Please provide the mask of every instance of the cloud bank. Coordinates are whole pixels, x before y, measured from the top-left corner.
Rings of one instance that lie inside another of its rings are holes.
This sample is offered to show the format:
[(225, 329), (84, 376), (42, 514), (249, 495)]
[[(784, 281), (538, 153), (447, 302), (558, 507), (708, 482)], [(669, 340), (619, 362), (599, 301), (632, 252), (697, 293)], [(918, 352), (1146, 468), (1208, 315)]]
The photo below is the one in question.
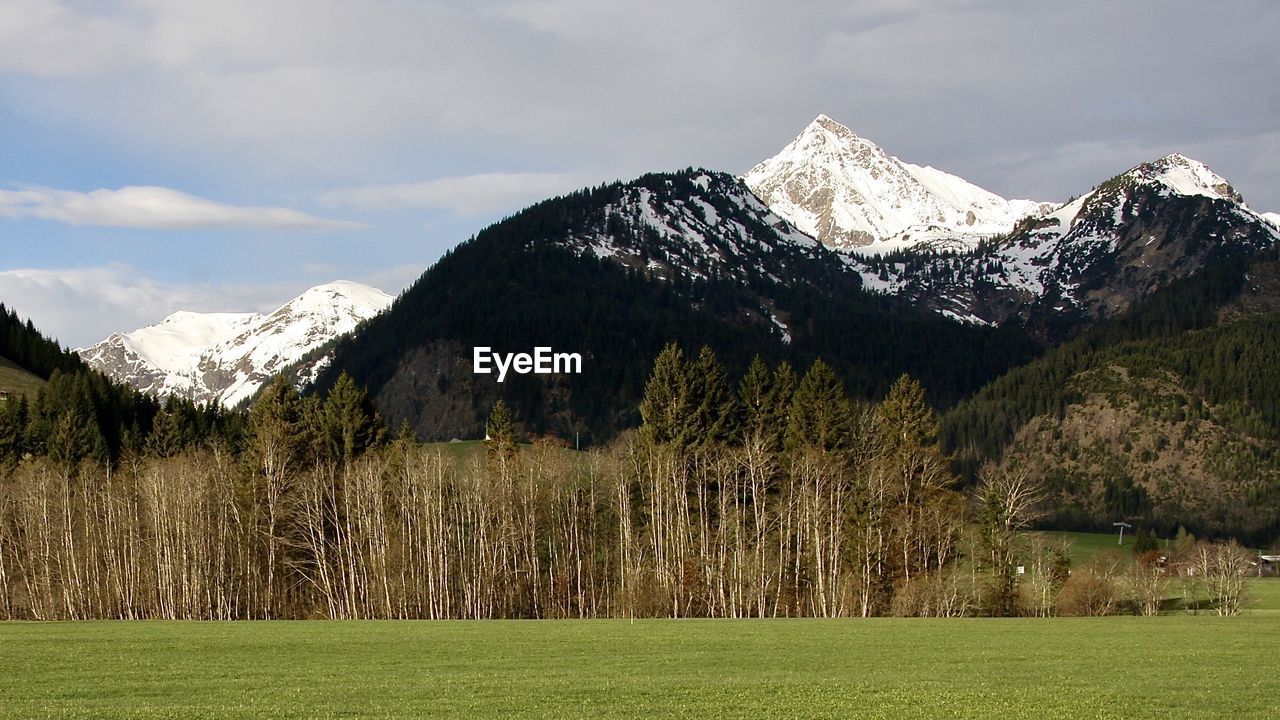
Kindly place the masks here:
[[(408, 264), (353, 276), (335, 272), (303, 279), (261, 284), (226, 284), (169, 282), (157, 279), (130, 265), (117, 263), (104, 266), (49, 269), (21, 269), (0, 271), (0, 301), (23, 317), (33, 319), (38, 329), (69, 347), (88, 347), (117, 331), (128, 331), (158, 322), (180, 310), (200, 312), (270, 312), (312, 286), (341, 278), (365, 283), (396, 295), (425, 269), (422, 265)], [(329, 268), (312, 268), (321, 271)]]
[(587, 181), (584, 175), (561, 173), (486, 173), (467, 176), (444, 178), (425, 182), (375, 185), (342, 189), (326, 193), (318, 199), (322, 204), (355, 208), (370, 211), (411, 208), (443, 208), (464, 216), (471, 216), (517, 210), (531, 203), (578, 189)]
[[(59, 0), (12, 0), (0, 13), (1, 66), (13, 104), (97, 135), (125, 138), (236, 173), (288, 176), (315, 195), (328, 188), (372, 186), (363, 202), (471, 209), (437, 187), (384, 187), (383, 178), (475, 176), (484, 169), (617, 168), (628, 174), (698, 165), (740, 173), (777, 149), (821, 111), (910, 161), (935, 165), (1005, 195), (1064, 198), (1134, 164), (1177, 150), (1204, 160), (1264, 207), (1280, 207), (1280, 172), (1247, 151), (1280, 130), (1280, 95), (1273, 39), (1280, 33), (1280, 5), (1271, 0), (1058, 3), (1038, 0), (1015, 4), (990, 0), (822, 0), (794, 5), (762, 0), (662, 0), (625, 4), (580, 0), (501, 0), (407, 3), (394, 0), (136, 0), (91, 4)], [(1086, 165), (1066, 153), (1081, 146), (1105, 149)]]
[(230, 205), (196, 197), (174, 189), (151, 186), (130, 186), (115, 190), (99, 189), (87, 193), (38, 187), (20, 190), (0, 190), (0, 215), (12, 218), (39, 218), (71, 225), (178, 230), (207, 229), (265, 229), (321, 231), (359, 228), (359, 224), (320, 218), (287, 208)]

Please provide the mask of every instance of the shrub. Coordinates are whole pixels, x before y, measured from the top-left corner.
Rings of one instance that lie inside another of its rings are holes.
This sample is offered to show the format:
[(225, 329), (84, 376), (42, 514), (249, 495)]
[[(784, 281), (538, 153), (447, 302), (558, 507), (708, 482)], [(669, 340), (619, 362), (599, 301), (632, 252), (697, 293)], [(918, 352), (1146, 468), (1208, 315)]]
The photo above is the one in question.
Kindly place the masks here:
[(1068, 616), (1101, 616), (1114, 614), (1123, 599), (1123, 592), (1114, 578), (1096, 572), (1092, 569), (1083, 569), (1072, 574), (1064, 585), (1057, 598), (1057, 609), (1060, 614)]

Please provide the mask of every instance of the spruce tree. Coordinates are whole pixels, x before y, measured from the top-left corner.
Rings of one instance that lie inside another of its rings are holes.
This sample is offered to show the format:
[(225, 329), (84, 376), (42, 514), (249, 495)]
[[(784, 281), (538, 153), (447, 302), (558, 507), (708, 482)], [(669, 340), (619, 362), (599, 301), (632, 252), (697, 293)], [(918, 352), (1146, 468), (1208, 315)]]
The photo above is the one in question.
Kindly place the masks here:
[(786, 447), (793, 448), (812, 446), (829, 451), (848, 448), (853, 430), (853, 410), (842, 384), (828, 365), (818, 358), (813, 363), (796, 390), (791, 406), (786, 433)]
[(703, 345), (697, 358), (687, 369), (687, 381), (690, 392), (690, 407), (692, 411), (685, 419), (685, 435), (693, 445), (711, 445), (725, 443), (735, 436), (738, 428), (736, 422), (737, 409), (734, 395), (730, 390), (725, 372), (712, 350)]
[(319, 434), (326, 455), (339, 463), (354, 459), (371, 447), (379, 445), (385, 438), (385, 429), (368, 396), (345, 371), (339, 376), (320, 409)]
[(914, 378), (904, 374), (893, 385), (876, 410), (876, 422), (881, 441), (893, 446), (932, 447), (936, 444), (939, 428), (935, 413), (926, 400), (924, 387)]
[(487, 455), (491, 458), (499, 457), (508, 458), (516, 452), (515, 424), (510, 410), (505, 401), (500, 398), (494, 404), (486, 424), (486, 435), (485, 442)]
[(791, 410), (799, 380), (791, 364), (784, 360), (778, 366), (773, 375), (773, 379), (769, 389), (764, 420), (768, 429), (769, 447), (775, 451), (781, 451), (784, 447)]
[(771, 421), (770, 397), (773, 387), (771, 373), (760, 356), (756, 354), (739, 384), (738, 405), (740, 412), (741, 433), (744, 438), (768, 438)]
[(73, 405), (71, 408), (56, 415), (53, 420), (48, 439), (48, 453), (50, 458), (69, 467), (76, 465), (83, 460), (90, 459), (105, 463), (108, 458), (107, 446), (97, 424), (84, 405)]
[(145, 446), (147, 453), (156, 457), (168, 458), (178, 454), (186, 444), (179, 414), (173, 401), (157, 415), (153, 421), (151, 431), (147, 438)]
[(25, 395), (15, 399), (12, 398), (0, 405), (0, 469), (10, 468), (16, 465), (24, 453), (25, 440), (24, 435), (27, 422), (27, 403)]
[(303, 423), (303, 403), (296, 390), (281, 375), (277, 375), (260, 394), (250, 410), (250, 453), (260, 465), (263, 473), (275, 481), (279, 481), (291, 473), (308, 443), (307, 430)]
[(655, 360), (654, 367), (646, 386), (640, 409), (643, 422), (640, 432), (643, 439), (650, 443), (658, 445), (671, 443), (682, 447), (689, 444), (690, 439), (687, 435), (689, 416), (691, 412), (691, 396), (689, 378), (681, 348), (675, 343), (668, 343)]

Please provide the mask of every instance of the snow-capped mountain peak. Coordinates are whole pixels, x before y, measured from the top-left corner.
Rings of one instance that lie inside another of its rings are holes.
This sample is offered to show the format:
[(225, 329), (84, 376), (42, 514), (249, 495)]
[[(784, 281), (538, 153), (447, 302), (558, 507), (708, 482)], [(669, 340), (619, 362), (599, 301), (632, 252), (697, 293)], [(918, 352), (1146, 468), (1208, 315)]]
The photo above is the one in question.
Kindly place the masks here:
[(1177, 153), (1173, 153), (1157, 160), (1139, 165), (1129, 171), (1124, 175), (1141, 182), (1163, 185), (1171, 193), (1184, 196), (1197, 195), (1243, 203), (1242, 197), (1225, 179), (1215, 173), (1202, 163)]
[[(158, 323), (130, 332), (117, 332), (91, 348), (76, 350), (87, 364), (142, 391), (157, 395), (176, 395), (200, 402), (217, 401), (225, 405), (234, 405), (253, 396), (270, 377), (331, 340), (355, 329), (360, 322), (384, 310), (394, 299), (378, 289), (348, 281), (339, 281), (311, 288), (269, 314), (176, 312)], [(327, 360), (321, 357), (309, 371), (314, 374)]]
[(389, 296), (377, 288), (350, 281), (339, 280), (333, 282), (316, 286), (308, 289), (280, 309), (290, 308), (295, 312), (327, 313), (342, 308), (352, 309), (364, 307), (379, 307), (387, 305)]
[(923, 244), (968, 248), (982, 238), (1008, 232), (1018, 219), (1047, 209), (1047, 204), (1023, 200), (1007, 200), (955, 176), (931, 167), (905, 163), (826, 115), (820, 115), (776, 155), (751, 169), (742, 179), (775, 212), (830, 247), (867, 253), (893, 250)]

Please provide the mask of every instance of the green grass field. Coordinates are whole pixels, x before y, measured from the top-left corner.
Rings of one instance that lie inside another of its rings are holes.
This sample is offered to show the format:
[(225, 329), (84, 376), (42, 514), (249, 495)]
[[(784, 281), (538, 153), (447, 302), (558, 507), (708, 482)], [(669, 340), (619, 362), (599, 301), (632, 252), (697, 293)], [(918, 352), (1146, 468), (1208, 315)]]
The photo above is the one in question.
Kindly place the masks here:
[(469, 460), (474, 457), (483, 455), (484, 449), (484, 440), (460, 440), (460, 441), (427, 443), (425, 447), (434, 450), (439, 450), (444, 455), (453, 459)]
[(1270, 578), (1258, 578), (1251, 580), (1248, 591), (1247, 602), (1247, 607), (1253, 611), (1265, 612), (1280, 611), (1280, 578), (1268, 577)]
[(154, 622), (13, 623), (0, 626), (0, 714), (9, 717), (638, 717), (867, 717), (1105, 718), (1109, 717), (1268, 718), (1280, 717), (1280, 657), (1275, 653), (1276, 621), (1259, 615), (1230, 618), (1177, 616), (1157, 618), (954, 620), (593, 621), (172, 623)]
[(6, 358), (0, 357), (0, 390), (17, 395), (26, 395), (33, 396), (44, 385), (45, 381), (21, 368)]
[(1119, 534), (1113, 534), (1060, 531), (1045, 531), (1035, 533), (1054, 540), (1065, 539), (1070, 543), (1070, 550), (1069, 554), (1073, 568), (1087, 564), (1094, 554), (1102, 551), (1111, 550), (1132, 551), (1133, 543), (1132, 534), (1126, 534), (1123, 540), (1123, 544), (1119, 543)]

